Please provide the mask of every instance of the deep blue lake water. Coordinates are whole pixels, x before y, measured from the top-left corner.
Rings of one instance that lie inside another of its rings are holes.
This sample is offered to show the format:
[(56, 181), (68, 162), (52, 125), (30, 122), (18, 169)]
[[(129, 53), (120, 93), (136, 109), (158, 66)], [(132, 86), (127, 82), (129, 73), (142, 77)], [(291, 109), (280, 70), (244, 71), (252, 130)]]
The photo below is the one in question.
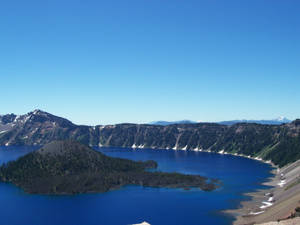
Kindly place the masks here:
[[(136, 160), (154, 160), (158, 162), (159, 170), (171, 172), (175, 171), (188, 174), (196, 174), (219, 179), (223, 182), (222, 188), (212, 192), (206, 192), (196, 189), (189, 190), (160, 188), (145, 188), (137, 186), (127, 186), (118, 190), (97, 194), (84, 194), (72, 196), (56, 196), (34, 195), (25, 194), (22, 190), (10, 184), (0, 183), (0, 224), (7, 225), (127, 225), (146, 221), (153, 225), (224, 225), (232, 223), (232, 218), (222, 214), (221, 210), (237, 207), (240, 201), (246, 199), (242, 194), (260, 188), (265, 188), (259, 184), (271, 176), (271, 166), (246, 158), (202, 152), (159, 150), (140, 150), (113, 148), (99, 148), (98, 150), (110, 156), (126, 158)], [(0, 164), (17, 158), (35, 149), (34, 147), (0, 147)]]

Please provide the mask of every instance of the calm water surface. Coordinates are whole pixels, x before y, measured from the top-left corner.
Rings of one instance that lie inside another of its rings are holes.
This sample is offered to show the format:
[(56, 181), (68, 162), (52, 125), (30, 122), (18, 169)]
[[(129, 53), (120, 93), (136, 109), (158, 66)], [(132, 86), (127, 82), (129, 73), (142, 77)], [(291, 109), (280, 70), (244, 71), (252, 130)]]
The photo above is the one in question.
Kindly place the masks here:
[[(84, 194), (73, 196), (58, 196), (30, 195), (10, 184), (0, 183), (0, 224), (7, 225), (124, 225), (146, 221), (154, 225), (223, 225), (232, 223), (232, 218), (222, 214), (221, 210), (237, 207), (240, 201), (245, 199), (242, 193), (249, 192), (259, 188), (264, 188), (259, 184), (271, 176), (271, 169), (269, 165), (245, 158), (209, 153), (162, 150), (138, 150), (114, 148), (99, 148), (98, 150), (110, 156), (126, 158), (136, 160), (154, 160), (158, 162), (159, 170), (169, 172), (174, 171), (189, 174), (197, 174), (222, 180), (223, 184), (222, 188), (212, 192), (206, 192), (196, 189), (187, 191), (179, 189), (155, 188), (145, 188), (137, 186), (127, 186), (115, 191), (97, 194)], [(37, 148), (31, 147), (0, 147), (0, 164), (15, 159)]]

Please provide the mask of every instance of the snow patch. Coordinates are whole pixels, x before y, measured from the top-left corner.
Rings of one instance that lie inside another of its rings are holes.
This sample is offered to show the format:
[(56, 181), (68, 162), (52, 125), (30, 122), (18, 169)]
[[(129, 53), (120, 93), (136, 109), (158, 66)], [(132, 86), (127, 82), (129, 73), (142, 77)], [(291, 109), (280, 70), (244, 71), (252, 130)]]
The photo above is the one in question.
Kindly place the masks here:
[(258, 215), (264, 213), (266, 211), (262, 211), (258, 212), (250, 212), (249, 215)]
[(24, 124), (25, 123), (31, 118), (31, 115), (27, 115), (24, 120)]
[(262, 202), (263, 204), (263, 205), (259, 207), (262, 209), (267, 208), (273, 205), (272, 203), (268, 202), (264, 202), (266, 201)]
[(277, 185), (281, 187), (283, 187), (286, 183), (286, 181), (285, 180), (281, 180)]
[(19, 115), (18, 114), (14, 120), (14, 122), (17, 122), (21, 116)]

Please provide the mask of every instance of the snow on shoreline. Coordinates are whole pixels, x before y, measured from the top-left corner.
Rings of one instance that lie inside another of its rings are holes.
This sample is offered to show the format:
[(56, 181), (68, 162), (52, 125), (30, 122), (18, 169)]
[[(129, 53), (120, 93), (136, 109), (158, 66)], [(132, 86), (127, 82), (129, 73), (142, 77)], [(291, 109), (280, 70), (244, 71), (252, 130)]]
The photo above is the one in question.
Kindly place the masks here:
[(264, 213), (266, 211), (261, 211), (257, 212), (250, 212), (249, 215), (258, 215)]
[[(185, 146), (180, 148), (176, 144), (173, 148), (171, 147), (166, 147), (161, 149), (171, 150), (169, 149), (177, 151), (178, 150), (185, 151), (190, 150), (188, 151), (203, 152), (214, 153), (224, 155), (230, 155), (242, 157), (251, 159), (263, 162), (264, 163), (271, 164), (273, 167), (274, 165), (271, 160), (264, 160), (258, 156), (254, 157), (254, 156), (247, 155), (235, 153), (225, 152), (225, 150), (224, 149), (219, 151), (204, 150), (203, 149), (198, 147), (194, 148), (188, 148), (188, 145)], [(144, 149), (145, 145), (138, 145), (134, 144), (130, 147), (133, 149)], [(147, 148), (152, 149), (156, 149), (153, 147), (146, 147)], [(282, 185), (286, 184), (283, 182), (279, 184)]]
[(281, 187), (283, 187), (286, 183), (286, 181), (285, 180), (281, 180), (277, 185)]
[(261, 209), (267, 208), (273, 205), (273, 203), (263, 201), (262, 204), (264, 205), (260, 206), (260, 210)]

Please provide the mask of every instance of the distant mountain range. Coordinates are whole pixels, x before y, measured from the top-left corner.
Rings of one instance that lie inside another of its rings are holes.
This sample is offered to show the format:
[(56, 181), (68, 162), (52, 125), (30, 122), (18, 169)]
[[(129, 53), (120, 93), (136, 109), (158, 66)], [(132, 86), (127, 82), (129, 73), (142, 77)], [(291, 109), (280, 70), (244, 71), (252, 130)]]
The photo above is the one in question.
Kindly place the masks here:
[(154, 121), (149, 123), (149, 124), (154, 125), (158, 125), (165, 126), (175, 124), (193, 124), (197, 123), (197, 122), (189, 120), (182, 120), (178, 121)]
[(124, 147), (139, 148), (166, 149), (183, 150), (206, 151), (236, 154), (240, 154), (259, 159), (270, 160), (276, 164), (282, 166), (300, 159), (300, 119), (296, 120), (287, 124), (275, 125), (252, 123), (234, 123), (230, 126), (217, 123), (194, 123), (174, 124), (162, 126), (146, 124), (125, 124), (89, 126), (77, 125), (68, 120), (40, 110), (35, 111), (19, 116), (12, 114), (0, 116), (0, 145), (43, 145), (55, 140), (59, 140), (72, 139), (91, 146)]
[(279, 117), (279, 118), (271, 120), (238, 120), (224, 121), (218, 122), (219, 124), (230, 125), (236, 124), (239, 123), (255, 123), (259, 124), (274, 125), (279, 125), (292, 122), (292, 121), (284, 117)]
[[(233, 125), (239, 123), (253, 123), (271, 125), (279, 125), (292, 122), (288, 119), (284, 117), (278, 117), (280, 118), (269, 120), (234, 120), (217, 122), (218, 124), (227, 125)], [(182, 120), (178, 121), (154, 121), (149, 123), (149, 124), (154, 125), (158, 125), (165, 126), (175, 124), (194, 124), (199, 123), (199, 122), (188, 120)]]

